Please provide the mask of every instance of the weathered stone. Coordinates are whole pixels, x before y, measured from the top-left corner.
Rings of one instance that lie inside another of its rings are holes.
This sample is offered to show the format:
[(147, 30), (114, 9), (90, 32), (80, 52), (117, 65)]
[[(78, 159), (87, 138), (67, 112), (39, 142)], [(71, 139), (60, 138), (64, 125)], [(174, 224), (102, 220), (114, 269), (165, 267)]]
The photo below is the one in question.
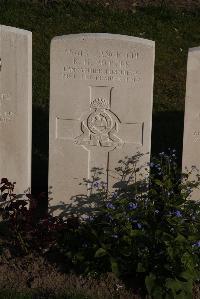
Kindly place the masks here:
[[(187, 74), (186, 91), (185, 110), (184, 129), (183, 148), (182, 167), (182, 171), (186, 172), (190, 171), (193, 166), (197, 169), (193, 171), (193, 173), (189, 179), (193, 180), (197, 180), (196, 174), (200, 173), (200, 47), (198, 47), (189, 49), (188, 57)], [(194, 189), (190, 197), (194, 200), (200, 200), (200, 189)]]
[(5, 177), (12, 182), (16, 182), (15, 192), (18, 194), (24, 194), (31, 186), (31, 159), (32, 113), (32, 33), (28, 31), (0, 25), (0, 30), (0, 133), (1, 137), (0, 146), (0, 178)]
[(127, 156), (133, 156), (138, 152), (146, 154), (142, 159), (142, 163), (148, 162), (150, 154), (154, 70), (154, 42), (148, 40), (127, 36), (107, 34), (78, 34), (53, 38), (51, 45), (50, 106), (50, 134), (49, 157), (49, 187), (52, 200), (49, 204), (56, 209), (61, 201), (67, 204), (72, 203), (76, 196), (85, 193), (85, 187), (79, 184), (83, 178), (92, 179), (91, 169), (102, 168), (104, 172), (102, 179), (108, 183), (109, 191), (118, 178), (115, 168), (119, 160)]

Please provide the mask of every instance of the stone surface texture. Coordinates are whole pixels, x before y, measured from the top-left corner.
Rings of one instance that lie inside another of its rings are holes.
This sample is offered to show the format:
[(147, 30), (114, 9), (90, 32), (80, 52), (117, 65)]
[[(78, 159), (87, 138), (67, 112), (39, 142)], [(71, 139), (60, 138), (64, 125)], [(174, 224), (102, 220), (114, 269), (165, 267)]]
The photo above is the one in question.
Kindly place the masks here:
[(32, 113), (32, 33), (28, 31), (16, 28), (1, 25), (0, 28), (0, 133), (1, 137), (0, 146), (0, 177), (8, 178), (9, 181), (16, 182), (15, 192), (18, 194), (22, 194), (31, 187), (31, 159)]
[[(194, 172), (190, 179), (194, 179), (196, 180), (195, 176), (200, 170), (200, 47), (190, 48), (188, 55), (187, 73), (186, 92), (185, 108), (184, 131), (183, 146), (182, 169), (183, 172), (192, 170), (191, 169), (193, 165), (195, 167)], [(196, 189), (191, 193), (191, 198), (195, 200), (200, 200), (200, 190)]]
[(50, 133), (49, 156), (49, 188), (51, 201), (50, 205), (56, 209), (61, 201), (67, 204), (72, 203), (77, 195), (84, 195), (87, 187), (80, 185), (84, 178), (92, 181), (94, 173), (90, 171), (95, 168), (102, 169), (103, 173), (101, 179), (108, 184), (108, 189), (112, 190), (113, 184), (120, 180), (115, 169), (118, 165), (118, 161), (126, 156), (130, 157), (139, 152), (145, 154), (141, 160), (142, 165), (148, 162), (151, 142), (152, 107), (153, 97), (154, 59), (154, 42), (134, 37), (118, 35), (98, 33), (94, 34), (79, 34), (56, 37), (51, 41), (50, 90)]

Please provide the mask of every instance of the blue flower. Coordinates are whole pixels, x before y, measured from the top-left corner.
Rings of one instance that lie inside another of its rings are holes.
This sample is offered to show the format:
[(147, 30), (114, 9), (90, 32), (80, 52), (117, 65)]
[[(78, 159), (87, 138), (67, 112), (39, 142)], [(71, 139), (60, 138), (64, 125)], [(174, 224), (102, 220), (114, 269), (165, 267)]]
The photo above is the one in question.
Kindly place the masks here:
[(200, 248), (200, 240), (198, 241), (192, 245), (192, 247), (196, 247)]
[(98, 182), (94, 182), (93, 186), (96, 188), (100, 187), (99, 186), (99, 183)]
[(113, 198), (116, 198), (117, 196), (117, 192), (113, 192), (112, 195)]
[(137, 202), (136, 204), (134, 203), (129, 203), (128, 205), (128, 209), (131, 210), (133, 210), (137, 208)]
[(143, 226), (139, 223), (137, 223), (138, 230), (139, 229), (143, 228), (141, 227)]
[(114, 238), (117, 239), (118, 237), (118, 235), (116, 234), (112, 234), (114, 235), (110, 235)]
[(162, 152), (158, 154), (161, 156), (164, 156), (164, 152)]
[(82, 215), (82, 219), (85, 220), (89, 220), (90, 216), (88, 215)]
[(182, 215), (180, 211), (178, 209), (175, 213), (176, 216), (178, 217), (182, 217)]
[(87, 248), (88, 246), (88, 245), (85, 241), (82, 245), (82, 247)]
[(106, 218), (111, 221), (113, 220), (113, 217), (109, 214), (108, 215), (107, 213)]
[(109, 209), (115, 209), (115, 206), (111, 203), (109, 203), (105, 206)]
[(134, 222), (138, 222), (137, 221), (134, 217), (128, 217), (128, 221)]
[(159, 170), (161, 170), (160, 164), (158, 164), (156, 165), (154, 166)]

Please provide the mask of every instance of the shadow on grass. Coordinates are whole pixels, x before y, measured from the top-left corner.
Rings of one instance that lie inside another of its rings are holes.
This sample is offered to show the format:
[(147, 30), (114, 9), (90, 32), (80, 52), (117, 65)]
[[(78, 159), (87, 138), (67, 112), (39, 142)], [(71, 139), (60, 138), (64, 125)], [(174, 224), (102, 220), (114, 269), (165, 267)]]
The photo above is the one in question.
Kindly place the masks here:
[(49, 144), (48, 146), (49, 140), (49, 113), (48, 109), (44, 109), (38, 106), (33, 106), (33, 114), (32, 137), (32, 194), (36, 195), (41, 192), (47, 192), (48, 188), (48, 150)]
[(183, 137), (184, 121), (184, 112), (180, 111), (167, 111), (163, 112), (153, 113), (152, 126), (151, 151), (151, 155), (155, 155), (159, 153), (160, 152), (165, 152), (168, 148), (175, 149), (176, 149), (177, 153), (178, 163), (181, 168), (182, 152)]

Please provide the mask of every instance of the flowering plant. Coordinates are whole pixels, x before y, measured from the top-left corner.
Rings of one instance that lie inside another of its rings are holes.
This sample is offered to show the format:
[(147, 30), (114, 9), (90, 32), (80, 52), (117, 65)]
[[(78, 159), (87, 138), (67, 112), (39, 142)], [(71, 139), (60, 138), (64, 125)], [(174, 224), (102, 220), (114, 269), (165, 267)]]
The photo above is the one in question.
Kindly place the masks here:
[(85, 217), (85, 221), (77, 228), (62, 232), (58, 241), (60, 248), (64, 252), (68, 262), (77, 272), (91, 274), (111, 271), (122, 278), (129, 280), (142, 290), (146, 289), (149, 294), (154, 298), (192, 298), (192, 287), (194, 282), (200, 279), (199, 269), (200, 265), (200, 204), (196, 202), (187, 200), (192, 190), (197, 184), (186, 180), (185, 175), (181, 175), (177, 165), (175, 151), (169, 150), (168, 154), (160, 153), (158, 158), (152, 159), (149, 168), (149, 176), (136, 180), (141, 170), (137, 165), (139, 158), (126, 158), (116, 170), (120, 173), (122, 177), (114, 193), (105, 195), (105, 191), (98, 179), (93, 185), (96, 189), (96, 196), (104, 203), (99, 207), (99, 212), (91, 217)]
[(68, 271), (74, 270), (79, 273), (89, 275), (96, 275), (106, 272), (113, 272), (122, 279), (134, 286), (138, 291), (148, 293), (153, 298), (192, 298), (192, 288), (194, 283), (200, 279), (200, 206), (198, 201), (190, 201), (189, 197), (194, 188), (199, 186), (199, 176), (196, 181), (190, 181), (188, 176), (192, 173), (181, 174), (177, 166), (175, 151), (169, 150), (169, 154), (161, 153), (143, 170), (139, 163), (141, 155), (119, 161), (119, 166), (116, 170), (120, 177), (119, 182), (114, 185), (115, 189), (111, 194), (107, 190), (107, 184), (101, 181), (101, 171), (94, 168), (94, 175), (91, 181), (85, 180), (89, 190), (90, 194), (86, 201), (99, 202), (89, 214), (85, 213), (81, 215), (68, 217), (66, 221), (60, 218), (51, 216), (47, 213), (42, 216), (37, 214), (37, 203), (44, 200), (44, 195), (40, 194), (38, 199), (29, 194), (27, 200), (19, 199), (13, 192), (15, 186), (6, 179), (2, 179), (0, 187), (1, 197), (6, 202), (5, 207), (1, 207), (0, 211), (4, 220), (8, 222), (14, 245), (25, 254), (33, 250), (45, 254), (61, 255)]

